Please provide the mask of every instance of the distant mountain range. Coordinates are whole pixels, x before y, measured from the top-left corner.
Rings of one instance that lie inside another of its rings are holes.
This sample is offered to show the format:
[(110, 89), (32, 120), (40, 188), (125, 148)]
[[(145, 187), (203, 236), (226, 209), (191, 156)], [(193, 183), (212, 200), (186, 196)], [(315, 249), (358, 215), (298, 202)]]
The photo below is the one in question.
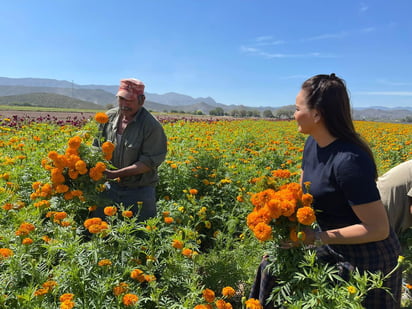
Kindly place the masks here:
[[(20, 104), (24, 105), (99, 109), (118, 104), (115, 95), (118, 90), (118, 85), (81, 85), (65, 80), (61, 80), (38, 78), (16, 78), (0, 77), (0, 105), (16, 105)], [(270, 107), (268, 106), (258, 107), (254, 107), (239, 105), (227, 105), (216, 102), (212, 97), (196, 98), (182, 94), (171, 92), (163, 94), (158, 94), (145, 92), (146, 98), (145, 107), (152, 111), (167, 112), (176, 111), (189, 113), (199, 111), (206, 114), (217, 108), (222, 108), (226, 113), (235, 110), (257, 111), (261, 113), (267, 109), (275, 113), (278, 109), (293, 109), (293, 106)], [(412, 107), (406, 107), (392, 108), (376, 106), (377, 107), (360, 108), (356, 108), (353, 112), (355, 119), (399, 121), (408, 117), (412, 117)], [(49, 96), (46, 94), (54, 94)]]

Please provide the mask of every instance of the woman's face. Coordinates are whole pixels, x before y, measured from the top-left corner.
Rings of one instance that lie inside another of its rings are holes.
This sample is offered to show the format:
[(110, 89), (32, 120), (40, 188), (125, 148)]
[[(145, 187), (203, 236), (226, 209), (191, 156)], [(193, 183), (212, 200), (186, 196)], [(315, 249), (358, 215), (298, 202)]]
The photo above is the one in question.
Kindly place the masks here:
[(296, 97), (296, 101), (295, 105), (296, 109), (294, 115), (296, 121), (298, 125), (298, 130), (300, 133), (309, 134), (311, 133), (315, 124), (315, 118), (318, 114), (315, 109), (310, 109), (307, 103), (306, 92), (305, 90), (301, 90)]

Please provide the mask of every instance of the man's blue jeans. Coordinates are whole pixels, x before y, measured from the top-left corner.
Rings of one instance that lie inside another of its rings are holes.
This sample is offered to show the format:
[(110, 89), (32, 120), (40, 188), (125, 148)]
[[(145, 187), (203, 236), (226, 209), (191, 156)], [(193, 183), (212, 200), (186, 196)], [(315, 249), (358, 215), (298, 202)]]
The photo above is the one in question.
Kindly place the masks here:
[[(156, 216), (156, 194), (155, 187), (151, 186), (132, 188), (123, 187), (116, 183), (111, 183), (106, 185), (106, 190), (102, 194), (103, 198), (112, 202), (112, 205), (101, 206), (91, 213), (89, 217), (99, 217), (103, 219), (105, 218), (104, 209), (105, 206), (117, 206), (121, 204), (127, 209), (130, 209), (134, 215), (138, 215), (138, 221), (143, 221), (149, 218)], [(139, 210), (139, 202), (141, 202), (141, 207)]]

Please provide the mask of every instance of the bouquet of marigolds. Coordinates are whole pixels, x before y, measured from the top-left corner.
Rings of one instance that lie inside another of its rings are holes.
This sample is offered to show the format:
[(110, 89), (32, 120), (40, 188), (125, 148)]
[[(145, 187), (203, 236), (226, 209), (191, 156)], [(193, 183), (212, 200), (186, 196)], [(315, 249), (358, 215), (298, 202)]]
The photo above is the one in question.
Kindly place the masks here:
[[(292, 174), (287, 170), (276, 170), (271, 172), (271, 176), (266, 176), (259, 179), (255, 179), (254, 182), (263, 189), (259, 192), (251, 194), (251, 202), (254, 207), (252, 212), (247, 217), (247, 225), (253, 232), (257, 239), (261, 241), (267, 241), (271, 240), (277, 243), (291, 241), (297, 245), (305, 239), (305, 234), (302, 230), (302, 226), (310, 226), (314, 223), (316, 219), (314, 210), (311, 206), (313, 198), (311, 194), (307, 193), (303, 193), (301, 185), (295, 182), (287, 182)], [(310, 184), (306, 184), (308, 188)]]
[[(287, 170), (273, 170), (269, 176), (264, 176), (253, 180), (258, 192), (251, 194), (251, 202), (253, 206), (253, 210), (247, 217), (247, 225), (257, 239), (265, 245), (265, 257), (269, 262), (269, 267), (268, 271), (280, 282), (287, 282), (291, 279), (298, 269), (298, 265), (303, 261), (307, 249), (303, 244), (305, 237), (304, 229), (314, 225), (316, 220), (315, 212), (311, 205), (313, 200), (312, 194), (307, 193), (303, 193), (301, 185), (290, 180), (297, 175)], [(307, 190), (309, 190), (309, 183), (305, 184)]]
[[(72, 137), (68, 141), (65, 149), (52, 151), (49, 152), (47, 158), (42, 159), (42, 165), (50, 174), (50, 182), (35, 182), (32, 187), (34, 191), (31, 195), (31, 199), (38, 200), (34, 205), (41, 208), (48, 208), (51, 206), (65, 211), (70, 210), (77, 211), (86, 210), (90, 207), (93, 207), (92, 203), (96, 202), (98, 196), (104, 189), (105, 178), (103, 173), (108, 165), (115, 147), (114, 144), (108, 141), (104, 142), (100, 148), (93, 146), (93, 141), (96, 137), (91, 134), (92, 128)], [(103, 113), (97, 113), (94, 118), (97, 123), (104, 123), (108, 121), (107, 115)]]

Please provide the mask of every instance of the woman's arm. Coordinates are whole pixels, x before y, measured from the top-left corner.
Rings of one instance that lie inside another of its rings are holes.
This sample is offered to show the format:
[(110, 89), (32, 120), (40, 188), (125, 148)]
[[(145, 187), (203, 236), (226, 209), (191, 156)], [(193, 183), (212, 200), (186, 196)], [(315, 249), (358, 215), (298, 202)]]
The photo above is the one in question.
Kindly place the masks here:
[(359, 244), (378, 241), (386, 239), (389, 235), (390, 228), (386, 211), (381, 201), (379, 200), (373, 202), (359, 205), (353, 206), (353, 210), (360, 220), (361, 223), (348, 226), (341, 228), (318, 232), (317, 236), (314, 231), (306, 231), (306, 239), (304, 243), (311, 244), (315, 241), (315, 236), (321, 240), (325, 244)]

